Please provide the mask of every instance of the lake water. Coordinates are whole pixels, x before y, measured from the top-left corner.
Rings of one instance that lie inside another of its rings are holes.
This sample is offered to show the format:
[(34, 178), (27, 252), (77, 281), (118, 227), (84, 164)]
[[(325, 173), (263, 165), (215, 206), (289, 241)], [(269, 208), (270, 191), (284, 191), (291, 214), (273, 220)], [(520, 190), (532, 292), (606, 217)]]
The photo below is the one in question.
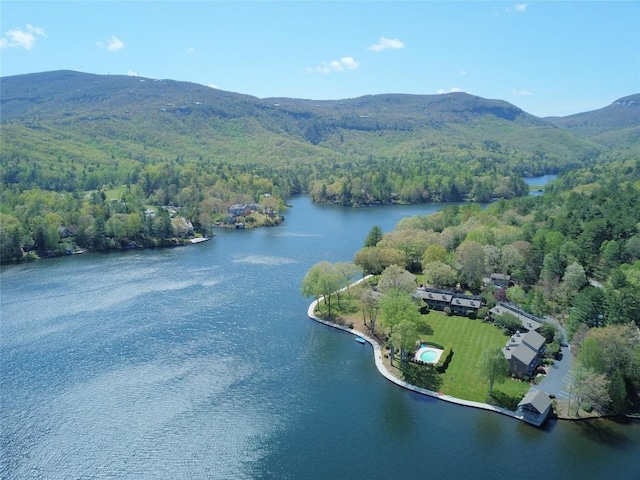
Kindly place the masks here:
[(313, 322), (305, 316), (309, 301), (299, 294), (300, 281), (310, 266), (321, 260), (350, 261), (374, 224), (388, 231), (404, 216), (436, 211), (438, 205), (352, 209), (312, 204), (307, 197), (298, 197), (279, 227), (241, 231), (220, 231), (212, 241), (183, 248), (81, 255), (1, 268), (0, 273), (2, 432), (0, 478), (9, 479), (132, 478), (300, 479), (419, 478), (494, 478), (504, 474), (512, 478), (637, 478), (640, 467), (640, 421), (548, 422), (542, 430), (497, 414), (452, 405), (403, 390), (380, 376), (374, 366), (371, 347), (358, 344), (352, 336)]
[(534, 186), (545, 186), (549, 183), (557, 178), (558, 174), (548, 174), (540, 176), (532, 177), (525, 177), (524, 180), (527, 185)]

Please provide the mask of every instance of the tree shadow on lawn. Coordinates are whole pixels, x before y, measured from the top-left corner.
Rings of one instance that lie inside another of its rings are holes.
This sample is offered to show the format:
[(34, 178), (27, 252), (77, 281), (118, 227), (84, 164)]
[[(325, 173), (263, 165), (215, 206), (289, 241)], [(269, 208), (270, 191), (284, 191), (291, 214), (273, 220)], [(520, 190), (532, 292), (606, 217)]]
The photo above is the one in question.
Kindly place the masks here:
[(487, 404), (505, 408), (512, 411), (516, 410), (518, 404), (522, 398), (521, 396), (512, 397), (500, 391), (494, 390), (492, 396), (487, 394), (486, 401)]
[(436, 370), (429, 366), (419, 365), (409, 362), (405, 367), (403, 373), (405, 381), (406, 381), (416, 386), (437, 392), (439, 391), (442, 385), (442, 379)]

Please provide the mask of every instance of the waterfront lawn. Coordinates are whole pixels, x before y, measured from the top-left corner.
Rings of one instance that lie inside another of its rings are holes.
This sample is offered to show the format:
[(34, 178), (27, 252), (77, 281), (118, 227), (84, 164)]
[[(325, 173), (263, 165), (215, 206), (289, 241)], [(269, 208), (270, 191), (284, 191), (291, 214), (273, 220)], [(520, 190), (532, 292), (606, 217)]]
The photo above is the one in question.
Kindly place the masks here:
[(490, 398), (488, 394), (488, 382), (483, 379), (478, 364), (484, 349), (503, 347), (507, 339), (500, 329), (489, 323), (464, 317), (452, 316), (447, 316), (440, 312), (431, 311), (425, 316), (426, 321), (433, 329), (433, 335), (425, 336), (423, 340), (435, 342), (444, 346), (452, 346), (454, 354), (445, 374), (441, 374), (442, 384), (440, 390), (444, 393), (459, 398), (486, 403), (492, 403), (513, 409), (529, 389), (530, 385), (526, 382), (508, 378), (504, 383), (494, 385), (494, 399)]

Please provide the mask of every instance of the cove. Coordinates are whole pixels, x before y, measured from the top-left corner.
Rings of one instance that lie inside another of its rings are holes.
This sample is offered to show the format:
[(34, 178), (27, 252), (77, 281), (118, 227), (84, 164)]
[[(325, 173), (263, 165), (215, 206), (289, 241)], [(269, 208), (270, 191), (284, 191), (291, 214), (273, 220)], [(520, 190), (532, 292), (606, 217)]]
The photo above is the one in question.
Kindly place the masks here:
[(564, 478), (634, 478), (640, 468), (640, 422), (628, 420), (569, 422), (550, 420), (541, 430), (491, 412), (464, 408), (404, 390), (380, 376), (372, 360), (371, 346), (354, 343), (353, 337), (307, 319), (308, 300), (300, 295), (300, 280), (314, 262), (352, 260), (373, 224), (388, 232), (403, 217), (437, 211), (439, 204), (355, 209), (313, 204), (305, 196), (293, 199), (285, 221), (279, 227), (250, 230), (220, 230), (212, 241), (184, 248), (81, 255), (0, 268), (0, 391), (2, 395), (0, 477), (4, 479), (43, 478), (267, 478), (314, 479), (442, 476), (446, 478), (494, 478), (504, 472), (515, 478), (551, 477)]

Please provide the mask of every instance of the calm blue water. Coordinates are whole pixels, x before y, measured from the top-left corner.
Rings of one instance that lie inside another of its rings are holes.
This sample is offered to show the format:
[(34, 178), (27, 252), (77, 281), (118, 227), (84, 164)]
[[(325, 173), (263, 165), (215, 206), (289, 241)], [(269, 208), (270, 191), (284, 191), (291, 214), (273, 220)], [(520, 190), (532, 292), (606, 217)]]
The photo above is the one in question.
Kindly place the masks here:
[(295, 198), (283, 224), (276, 228), (242, 231), (220, 231), (212, 241), (183, 248), (84, 255), (1, 268), (0, 391), (2, 395), (0, 477), (4, 479), (141, 478), (291, 479), (382, 478), (493, 478), (506, 473), (513, 478), (636, 478), (640, 467), (640, 424), (609, 421), (574, 423), (551, 422), (541, 430), (492, 413), (459, 407), (404, 391), (381, 377), (373, 365), (371, 348), (354, 342), (352, 337), (306, 319), (308, 300), (299, 295), (299, 283), (309, 267), (320, 260), (350, 261), (374, 224), (388, 232), (402, 217), (437, 210), (438, 205), (357, 209), (312, 205), (307, 197)]
[(535, 177), (525, 177), (524, 180), (527, 185), (544, 186), (557, 178), (558, 174), (549, 174)]

